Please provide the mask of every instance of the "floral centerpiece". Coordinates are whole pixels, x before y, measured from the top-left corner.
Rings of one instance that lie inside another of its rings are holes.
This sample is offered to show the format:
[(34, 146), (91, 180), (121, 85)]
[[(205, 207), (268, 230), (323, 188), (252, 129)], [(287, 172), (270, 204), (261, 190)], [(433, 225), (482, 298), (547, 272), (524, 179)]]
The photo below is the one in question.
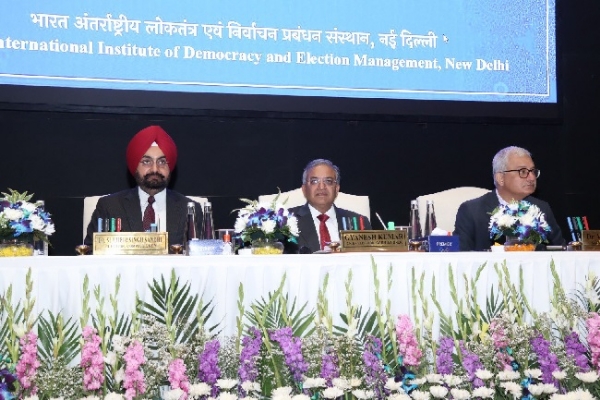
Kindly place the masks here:
[(240, 199), (248, 205), (238, 210), (238, 216), (235, 223), (234, 229), (236, 234), (240, 236), (243, 242), (252, 242), (254, 246), (261, 242), (265, 243), (286, 240), (293, 243), (297, 243), (297, 237), (299, 234), (297, 218), (286, 208), (284, 203), (279, 202), (279, 194), (272, 202), (264, 203), (244, 198)]
[(527, 201), (512, 201), (506, 205), (501, 205), (492, 211), (489, 225), (490, 237), (495, 240), (499, 240), (502, 236), (509, 237), (514, 237), (526, 243), (536, 245), (542, 243), (547, 242), (547, 236), (551, 229), (546, 220), (544, 214), (538, 206)]
[(12, 242), (17, 241), (31, 243), (35, 240), (40, 240), (48, 243), (48, 236), (55, 232), (55, 227), (48, 212), (46, 212), (43, 206), (43, 202), (30, 202), (33, 195), (26, 192), (20, 193), (12, 189), (8, 189), (10, 193), (2, 193), (3, 197), (0, 198), (0, 243)]

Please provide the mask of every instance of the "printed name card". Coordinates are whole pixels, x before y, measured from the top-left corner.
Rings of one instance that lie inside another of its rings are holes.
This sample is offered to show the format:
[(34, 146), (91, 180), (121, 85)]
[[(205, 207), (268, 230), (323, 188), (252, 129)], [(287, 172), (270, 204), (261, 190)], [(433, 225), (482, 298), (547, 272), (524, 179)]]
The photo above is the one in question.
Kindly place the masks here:
[(159, 255), (168, 254), (168, 232), (103, 232), (93, 234), (93, 255)]
[(340, 231), (341, 249), (342, 252), (402, 252), (408, 251), (408, 243), (407, 232), (403, 230), (353, 230), (351, 231)]
[(428, 238), (429, 252), (459, 252), (459, 236), (429, 236)]
[(600, 251), (600, 230), (583, 230), (581, 235), (582, 241), (582, 250), (587, 251)]

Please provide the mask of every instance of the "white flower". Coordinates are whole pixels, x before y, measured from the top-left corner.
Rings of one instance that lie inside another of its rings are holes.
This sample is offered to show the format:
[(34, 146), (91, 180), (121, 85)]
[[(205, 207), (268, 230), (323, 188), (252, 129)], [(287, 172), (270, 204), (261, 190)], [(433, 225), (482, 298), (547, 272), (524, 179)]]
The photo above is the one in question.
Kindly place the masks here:
[(308, 389), (312, 388), (316, 388), (325, 387), (326, 385), (326, 380), (323, 378), (317, 377), (319, 378), (306, 378), (302, 387)]
[(586, 297), (590, 303), (594, 305), (598, 305), (600, 303), (600, 299), (597, 292), (592, 288), (591, 289), (587, 289), (585, 293), (586, 295)]
[(543, 392), (546, 394), (552, 394), (557, 392), (559, 390), (552, 384), (542, 384)]
[(310, 400), (310, 397), (308, 395), (302, 394), (297, 394), (292, 397), (292, 400)]
[(218, 379), (216, 383), (216, 385), (220, 388), (225, 390), (229, 390), (236, 386), (238, 383), (238, 381), (234, 379)]
[(469, 391), (462, 389), (452, 388), (450, 392), (455, 400), (466, 400), (470, 398), (471, 396), (469, 392)]
[(505, 393), (510, 395), (516, 398), (520, 397), (522, 393), (522, 386), (515, 382), (503, 382), (499, 384), (505, 391)]
[[(258, 382), (244, 381), (241, 386), (243, 390), (247, 393), (252, 392), (258, 392), (262, 389), (260, 389), (260, 385)], [(209, 389), (210, 391), (210, 386)]]
[(115, 353), (109, 350), (104, 358), (104, 363), (108, 365), (114, 365), (116, 362), (117, 358)]
[(262, 221), (262, 225), (261, 229), (267, 234), (270, 234), (274, 232), (276, 227), (276, 221), (272, 220), (264, 220), (266, 221)]
[(42, 218), (35, 214), (31, 214), (29, 218), (31, 222), (31, 227), (32, 229), (41, 231), (45, 228), (45, 223)]
[(492, 389), (484, 386), (477, 388), (473, 390), (472, 395), (473, 398), (493, 398), (496, 391)]
[(395, 391), (399, 391), (401, 388), (402, 382), (397, 382), (396, 383), (395, 378), (388, 378), (388, 379), (384, 387), (389, 390), (393, 392)]
[(55, 234), (55, 225), (52, 223), (48, 223), (43, 230), (43, 233), (47, 235), (52, 235), (54, 232)]
[(287, 386), (285, 387), (276, 388), (276, 389), (272, 391), (272, 400), (291, 400), (291, 396), (292, 388)]
[(357, 328), (358, 320), (355, 318), (353, 318), (350, 323), (347, 330), (346, 335), (347, 338), (353, 339), (355, 336), (357, 332)]
[(531, 393), (534, 396), (539, 396), (544, 393), (544, 388), (542, 384), (531, 384), (527, 386), (527, 388)]
[(20, 338), (24, 336), (26, 332), (26, 327), (24, 323), (15, 323), (17, 324), (13, 324), (13, 330), (15, 334), (18, 338)]
[(371, 390), (367, 390), (357, 389), (352, 391), (352, 393), (357, 399), (362, 400), (372, 399), (375, 393)]
[(219, 396), (218, 397), (219, 400), (237, 400), (238, 398), (239, 397), (235, 394), (228, 392), (221, 392)]
[(591, 372), (583, 373), (577, 373), (576, 372), (575, 377), (581, 381), (587, 383), (594, 383), (599, 377), (598, 373), (595, 371), (589, 371)]
[(566, 378), (567, 375), (566, 372), (558, 370), (554, 370), (556, 371), (552, 372), (552, 376), (557, 380), (560, 381)]
[(123, 395), (119, 393), (109, 392), (104, 398), (104, 400), (123, 400), (124, 398), (124, 396)]
[(334, 378), (332, 381), (333, 386), (345, 391), (345, 390), (349, 390), (351, 387), (350, 383), (347, 379), (343, 378)]
[(424, 376), (426, 377), (427, 382), (432, 383), (441, 383), (443, 378), (441, 374), (428, 374)]
[(164, 396), (164, 400), (179, 400), (184, 393), (183, 389), (178, 388), (176, 389), (166, 391), (163, 395)]
[(119, 335), (114, 334), (112, 338), (112, 346), (114, 351), (120, 353), (124, 353), (125, 350), (123, 338)]
[(408, 395), (404, 393), (395, 393), (387, 397), (388, 400), (411, 400), (411, 397)]
[(460, 376), (450, 375), (444, 375), (443, 380), (450, 386), (456, 386), (462, 383), (462, 378), (458, 377)]
[(595, 400), (595, 398), (588, 390), (584, 389), (578, 389), (576, 390), (571, 392), (566, 396), (570, 396), (570, 399), (577, 400)]
[(329, 387), (324, 390), (322, 394), (324, 398), (333, 399), (334, 399), (343, 395), (344, 391), (337, 387)]
[(431, 386), (429, 390), (433, 397), (438, 398), (445, 398), (448, 392), (448, 390), (446, 387), (438, 385), (433, 385), (435, 386)]
[(115, 381), (117, 384), (124, 381), (125, 376), (125, 372), (123, 368), (121, 368), (115, 372), (114, 377)]
[(240, 215), (236, 220), (234, 226), (234, 230), (236, 233), (240, 233), (246, 228), (248, 221), (248, 215), (243, 215), (245, 216)]
[(299, 235), (298, 222), (297, 218), (298, 217), (292, 216), (288, 218), (287, 223), (288, 226), (291, 234), (294, 236), (298, 236)]
[(498, 376), (499, 380), (504, 381), (508, 381), (513, 380), (520, 379), (520, 375), (518, 372), (509, 370), (510, 371), (499, 371)]
[(413, 379), (408, 381), (409, 384), (414, 384), (420, 386), (426, 383), (426, 378), (420, 378), (416, 379)]
[(527, 376), (534, 379), (539, 379), (542, 375), (542, 371), (536, 368), (532, 369), (526, 369), (523, 373)]
[(190, 385), (189, 392), (190, 397), (196, 398), (210, 395), (211, 391), (211, 386), (204, 382), (200, 382), (202, 383), (198, 383)]
[(426, 392), (418, 390), (415, 390), (411, 392), (410, 397), (411, 397), (415, 400), (429, 400), (431, 396), (430, 396), (429, 392)]
[(480, 379), (485, 381), (490, 379), (494, 376), (493, 373), (487, 370), (478, 369), (475, 373), (476, 377)]
[(357, 387), (361, 385), (362, 383), (362, 379), (356, 377), (352, 377), (350, 380), (350, 383), (351, 387)]
[(5, 208), (3, 213), (5, 218), (11, 221), (17, 221), (23, 218), (24, 213), (21, 209), (17, 209)]

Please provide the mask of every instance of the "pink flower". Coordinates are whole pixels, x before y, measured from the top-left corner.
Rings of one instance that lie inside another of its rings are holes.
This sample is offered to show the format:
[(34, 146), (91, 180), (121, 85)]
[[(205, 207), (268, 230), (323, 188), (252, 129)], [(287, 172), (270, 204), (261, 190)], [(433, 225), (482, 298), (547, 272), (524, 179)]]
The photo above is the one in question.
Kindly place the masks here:
[(143, 346), (137, 341), (133, 341), (127, 348), (124, 355), (125, 364), (125, 375), (123, 385), (126, 390), (125, 395), (126, 399), (130, 400), (137, 396), (137, 395), (145, 393), (146, 387), (144, 379), (144, 375), (140, 366), (146, 362)]
[(189, 381), (186, 375), (186, 368), (184, 363), (182, 359), (174, 359), (169, 365), (169, 381), (172, 389), (180, 389), (185, 392), (181, 399), (182, 400), (186, 400), (189, 392)]
[(588, 330), (587, 342), (590, 348), (591, 356), (591, 363), (597, 370), (600, 366), (600, 316), (596, 313), (591, 313), (589, 318), (587, 319), (586, 323)]
[(418, 346), (418, 343), (414, 331), (412, 323), (408, 315), (399, 315), (396, 327), (396, 331), (398, 343), (398, 349), (399, 353), (403, 358), (403, 364), (410, 366), (418, 366), (420, 362), (420, 358), (422, 357), (422, 353)]
[(81, 360), (80, 365), (83, 370), (83, 380), (84, 388), (91, 391), (100, 389), (100, 388), (104, 382), (104, 362), (102, 352), (100, 348), (101, 342), (100, 336), (96, 335), (96, 330), (90, 326), (86, 326), (83, 330), (84, 343), (81, 355)]
[(35, 376), (40, 364), (37, 358), (37, 334), (30, 332), (23, 336), (20, 340), (21, 351), (22, 353), (17, 364), (16, 369), (17, 377), (24, 391), (29, 393), (32, 396), (37, 394), (37, 388), (35, 384)]

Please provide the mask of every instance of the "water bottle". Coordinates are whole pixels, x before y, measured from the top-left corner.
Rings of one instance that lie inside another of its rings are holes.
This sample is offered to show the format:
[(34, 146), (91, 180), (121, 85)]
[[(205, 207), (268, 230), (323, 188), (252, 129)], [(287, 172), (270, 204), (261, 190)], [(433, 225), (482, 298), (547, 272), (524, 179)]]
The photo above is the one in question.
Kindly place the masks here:
[(196, 223), (195, 202), (187, 202), (187, 208), (186, 227), (184, 233), (185, 237), (184, 238), (185, 254), (189, 256), (189, 241), (195, 239), (199, 239), (196, 230)]
[(409, 240), (417, 240), (422, 237), (422, 233), (420, 221), (419, 216), (418, 204), (417, 200), (411, 200), (410, 221)]
[[(33, 241), (34, 251), (34, 256), (48, 256), (48, 244), (47, 242), (40, 239), (35, 239), (35, 237)], [(40, 212), (45, 212), (45, 201), (43, 200), (38, 200), (37, 203), (37, 208), (38, 208)]]
[(204, 205), (203, 221), (202, 226), (201, 239), (215, 239), (215, 233), (213, 227), (213, 223), (212, 206), (210, 202), (206, 202)]
[(426, 237), (430, 236), (432, 232), (437, 226), (435, 214), (434, 205), (432, 200), (427, 200), (426, 219), (424, 231), (424, 237)]

